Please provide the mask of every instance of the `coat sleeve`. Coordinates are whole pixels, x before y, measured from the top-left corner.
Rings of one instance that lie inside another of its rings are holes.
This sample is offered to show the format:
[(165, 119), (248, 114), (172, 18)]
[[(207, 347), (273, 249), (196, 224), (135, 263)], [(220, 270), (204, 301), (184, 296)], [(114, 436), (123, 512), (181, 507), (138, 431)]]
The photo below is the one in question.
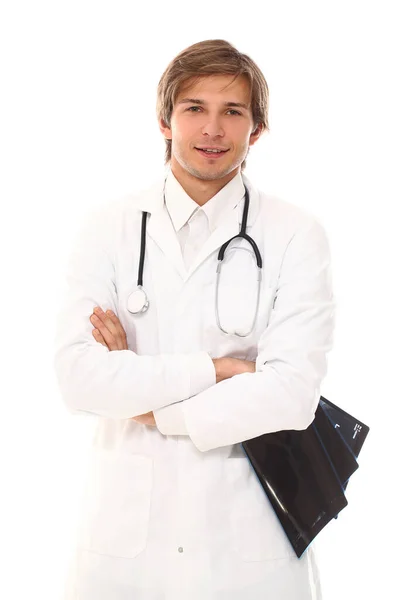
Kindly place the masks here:
[(255, 438), (263, 434), (283, 430), (305, 430), (313, 421), (319, 401), (321, 383), (327, 372), (327, 353), (332, 349), (336, 304), (332, 290), (330, 250), (325, 230), (319, 222), (312, 217), (310, 221), (293, 235), (288, 244), (282, 260), (274, 306), (267, 327), (259, 339), (255, 373), (244, 373), (222, 381), (192, 397), (155, 411), (155, 417), (158, 428), (166, 435), (189, 435), (195, 445), (201, 452)]
[(111, 351), (95, 340), (92, 333), (94, 328), (90, 320), (94, 307), (99, 306), (105, 311), (110, 308), (118, 316), (118, 292), (116, 287), (114, 251), (115, 245), (115, 207), (108, 205), (92, 211), (84, 220), (74, 240), (72, 251), (67, 261), (67, 287), (65, 301), (57, 316), (54, 342), (53, 363), (58, 385), (69, 412), (83, 414), (87, 413), (117, 419), (125, 419), (140, 415), (189, 397), (204, 390), (216, 381), (215, 369), (210, 355), (204, 351), (178, 354), (139, 355), (130, 350)]

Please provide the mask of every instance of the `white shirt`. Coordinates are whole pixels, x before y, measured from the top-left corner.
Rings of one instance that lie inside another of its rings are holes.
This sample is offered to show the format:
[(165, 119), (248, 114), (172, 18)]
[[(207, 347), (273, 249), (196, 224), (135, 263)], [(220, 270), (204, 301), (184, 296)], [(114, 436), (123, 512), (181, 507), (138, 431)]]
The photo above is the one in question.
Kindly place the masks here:
[[(181, 248), (183, 258), (187, 271), (198, 252), (209, 236), (223, 220), (228, 211), (234, 210), (244, 195), (245, 189), (240, 172), (216, 194), (201, 207), (189, 196), (175, 177), (170, 168), (165, 183), (165, 207), (169, 215), (177, 235)], [(154, 414), (158, 428), (166, 435), (173, 433), (183, 435), (188, 434), (181, 405), (179, 403), (160, 409)], [(211, 378), (215, 379), (215, 371), (200, 369), (191, 375), (190, 395), (194, 395), (211, 386)]]
[(223, 220), (227, 212), (233, 210), (244, 196), (245, 190), (240, 172), (217, 193), (201, 207), (187, 194), (170, 169), (166, 178), (165, 191), (165, 203), (180, 244), (186, 268), (189, 269), (197, 253), (210, 235)]

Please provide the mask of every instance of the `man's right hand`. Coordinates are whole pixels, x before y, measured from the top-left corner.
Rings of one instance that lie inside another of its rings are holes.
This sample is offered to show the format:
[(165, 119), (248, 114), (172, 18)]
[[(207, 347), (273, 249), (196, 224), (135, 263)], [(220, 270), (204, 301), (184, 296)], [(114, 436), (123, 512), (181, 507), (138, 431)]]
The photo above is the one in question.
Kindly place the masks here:
[(255, 373), (255, 362), (246, 360), (229, 357), (223, 357), (216, 359), (212, 359), (213, 361), (216, 373), (216, 383), (229, 378), (235, 375), (249, 372), (250, 373)]

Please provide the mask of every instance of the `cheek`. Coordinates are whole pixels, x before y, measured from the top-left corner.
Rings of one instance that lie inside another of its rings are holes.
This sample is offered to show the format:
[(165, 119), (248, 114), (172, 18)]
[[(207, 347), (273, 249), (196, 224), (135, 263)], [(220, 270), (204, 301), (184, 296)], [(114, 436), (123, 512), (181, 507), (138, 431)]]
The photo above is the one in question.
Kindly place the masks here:
[(174, 135), (182, 140), (192, 133), (199, 129), (199, 121), (195, 122), (195, 120), (193, 119), (182, 117), (183, 118), (175, 119), (171, 124), (173, 136)]
[(236, 128), (230, 132), (226, 132), (234, 147), (237, 152), (243, 152), (247, 147), (249, 139), (247, 128), (244, 127), (240, 128)]
[(185, 127), (181, 127), (173, 131), (172, 138), (172, 143), (175, 147), (180, 149), (182, 151), (186, 151), (193, 144), (195, 139), (198, 139), (199, 135), (192, 131), (193, 128), (188, 127), (184, 128)]

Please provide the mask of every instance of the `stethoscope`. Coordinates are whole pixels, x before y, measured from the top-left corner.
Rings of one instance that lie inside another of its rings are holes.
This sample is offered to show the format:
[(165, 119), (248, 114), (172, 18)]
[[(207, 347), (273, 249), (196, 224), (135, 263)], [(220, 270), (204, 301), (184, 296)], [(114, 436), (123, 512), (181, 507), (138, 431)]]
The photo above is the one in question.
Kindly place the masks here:
[[(257, 276), (258, 285), (257, 294), (257, 302), (251, 329), (246, 333), (233, 332), (233, 334), (239, 337), (246, 337), (251, 334), (254, 328), (258, 312), (260, 296), (262, 273), (262, 259), (257, 245), (253, 239), (246, 233), (249, 204), (249, 192), (245, 185), (245, 201), (240, 232), (222, 245), (219, 251), (218, 258), (216, 287), (215, 298), (215, 312), (218, 328), (224, 333), (229, 334), (229, 332), (223, 329), (220, 323), (218, 305), (218, 295), (221, 266), (225, 256), (225, 252), (230, 243), (237, 238), (243, 238), (249, 242), (252, 247), (255, 257), (258, 269)], [(137, 287), (128, 297), (127, 306), (128, 311), (133, 314), (144, 313), (149, 309), (149, 301), (146, 293), (143, 287), (143, 272), (146, 241), (146, 222), (148, 213), (142, 210), (141, 243), (140, 256), (138, 272)], [(245, 250), (251, 252), (251, 251), (244, 248), (236, 248)]]

